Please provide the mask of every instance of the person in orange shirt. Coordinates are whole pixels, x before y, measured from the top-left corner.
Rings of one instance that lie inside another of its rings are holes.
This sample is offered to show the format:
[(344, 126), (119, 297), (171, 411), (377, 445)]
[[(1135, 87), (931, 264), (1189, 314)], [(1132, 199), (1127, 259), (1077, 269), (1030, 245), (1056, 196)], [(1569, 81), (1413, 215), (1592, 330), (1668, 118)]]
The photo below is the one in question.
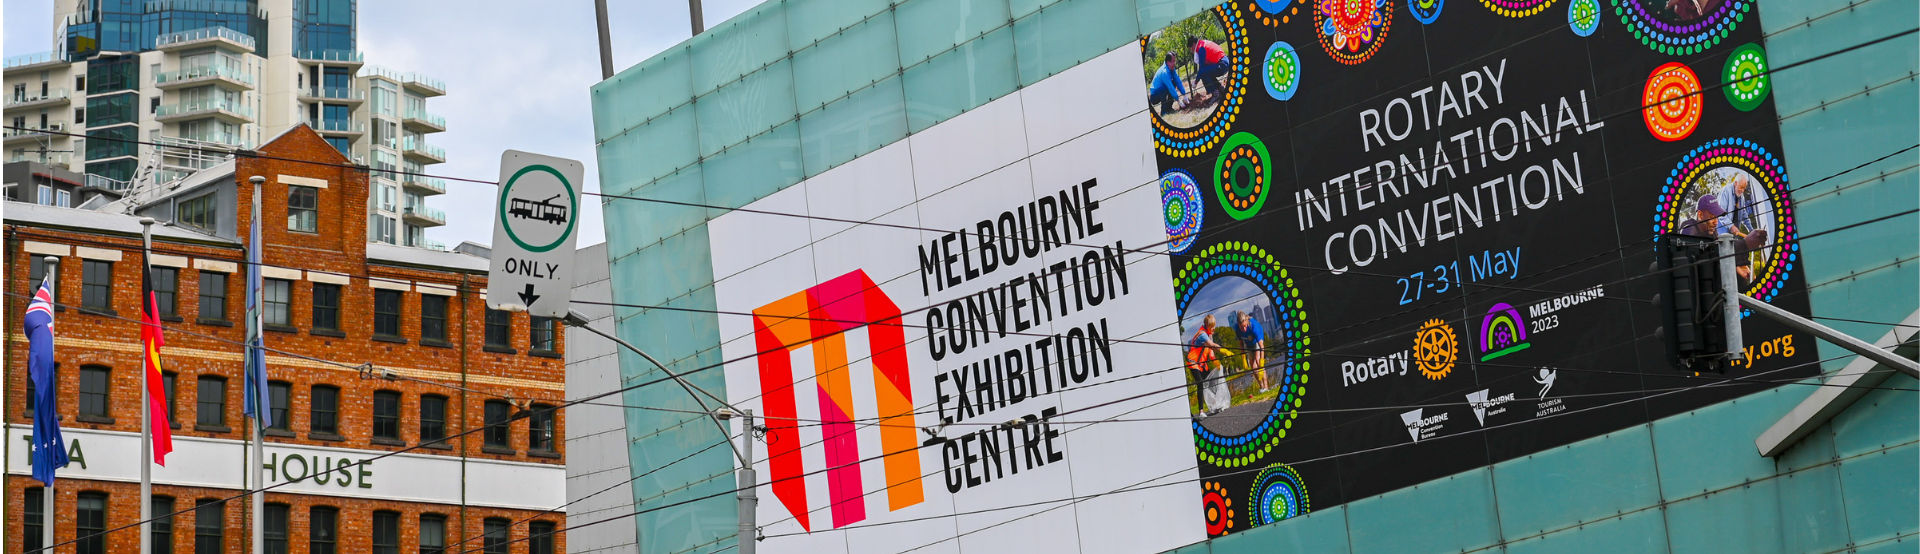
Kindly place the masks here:
[(1224, 49), (1216, 43), (1203, 39), (1196, 35), (1188, 37), (1188, 45), (1196, 68), (1195, 77), (1201, 80), (1202, 85), (1210, 97), (1217, 97), (1224, 88), (1220, 81), (1227, 73), (1227, 58)]

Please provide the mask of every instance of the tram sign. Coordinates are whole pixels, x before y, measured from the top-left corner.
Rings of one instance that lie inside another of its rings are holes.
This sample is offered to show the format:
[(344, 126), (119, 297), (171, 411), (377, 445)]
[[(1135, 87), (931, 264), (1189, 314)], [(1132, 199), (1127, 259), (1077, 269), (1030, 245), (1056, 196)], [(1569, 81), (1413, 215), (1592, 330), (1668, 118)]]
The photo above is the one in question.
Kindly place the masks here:
[(523, 310), (540, 317), (565, 317), (573, 283), (572, 266), (576, 240), (583, 165), (577, 161), (509, 150), (502, 154), (498, 198), (487, 294), (487, 305), (496, 309)]

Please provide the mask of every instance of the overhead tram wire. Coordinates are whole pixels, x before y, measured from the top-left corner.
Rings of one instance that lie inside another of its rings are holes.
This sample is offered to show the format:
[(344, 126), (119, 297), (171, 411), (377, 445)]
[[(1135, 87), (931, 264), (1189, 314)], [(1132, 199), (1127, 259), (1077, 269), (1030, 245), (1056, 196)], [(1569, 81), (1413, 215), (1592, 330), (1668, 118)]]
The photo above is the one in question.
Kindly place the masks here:
[[(1708, 387), (1728, 385), (1723, 381), (1717, 381), (1644, 397), (1625, 400), (1611, 404), (1561, 412), (1529, 420), (1491, 426), (1462, 433), (1435, 438), (1435, 440), (1463, 436), (1477, 432), (1509, 426), (1536, 422), (1546, 419), (1610, 407), (1629, 402), (1641, 401), (1652, 397), (1668, 395)], [(669, 504), (635, 511), (630, 513), (609, 517), (565, 528), (556, 532), (570, 531), (676, 507), (692, 503), (735, 494), (743, 489), (736, 489), (723, 491), (700, 497), (687, 499)], [(1414, 443), (1402, 443), (1308, 460), (1299, 461), (1294, 463), (1305, 463), (1361, 454), (1403, 446)], [(1767, 374), (1793, 369), (1814, 363), (1820, 363), (1831, 360), (1821, 360), (1814, 362), (1768, 371)], [(949, 514), (940, 517), (951, 517), (976, 513), (984, 513), (997, 510), (990, 509), (972, 512)], [(862, 459), (853, 463), (863, 463), (882, 458), (889, 454), (883, 454)], [(802, 478), (827, 471), (832, 468), (824, 468), (792, 478)], [(1231, 472), (1226, 475), (1234, 475), (1256, 471), (1260, 468)], [(899, 451), (895, 453), (912, 452), (927, 446), (921, 445), (912, 448)], [(1180, 482), (1165, 484), (1169, 485), (1196, 481), (1185, 480)], [(478, 551), (470, 549), (457, 554), (464, 554)], [(510, 543), (528, 540), (523, 538), (508, 542)], [(1062, 503), (1071, 499), (1055, 500)], [(1187, 471), (1182, 467), (1181, 472)], [(1153, 479), (1158, 480), (1165, 476)]]
[[(400, 175), (437, 177), (451, 180), (484, 184), (498, 184), (493, 182), (471, 179), (429, 175), (431, 174), (380, 170), (373, 170), (364, 166), (294, 159), (265, 156), (260, 155), (256, 152), (246, 151), (224, 151), (238, 156), (243, 155), (258, 158), (292, 162), (334, 166), (365, 171), (376, 171), (380, 173), (391, 175)], [(1810, 63), (1843, 53), (1862, 48), (1918, 32), (1920, 32), (1920, 28), (1916, 28), (1890, 36), (1877, 39), (1871, 41), (1790, 64), (1774, 68), (1759, 75), (1764, 75), (1791, 67)], [(611, 395), (664, 381), (665, 380), (654, 380), (594, 396), (586, 399), (567, 401), (564, 406), (549, 408), (549, 410), (555, 410)], [(382, 458), (403, 452), (409, 451), (421, 445), (417, 445), (397, 451), (390, 452), (376, 457), (370, 460)], [(124, 142), (131, 142), (143, 144), (154, 144), (143, 141), (122, 139), (106, 139)], [(448, 438), (456, 438), (485, 428), (483, 427), (460, 433)], [(727, 362), (693, 370), (695, 372), (722, 366)], [(220, 501), (222, 502), (236, 498), (240, 498), (258, 491), (250, 491), (239, 496)], [(1605, 117), (1615, 117), (1633, 112), (1627, 111)], [(105, 531), (100, 534), (124, 529), (123, 527)], [(55, 133), (71, 136), (82, 136), (72, 133)], [(262, 491), (280, 486), (274, 485), (259, 490)], [(1678, 97), (1667, 101), (1674, 101), (1683, 99), (1685, 97)], [(211, 151), (223, 151), (218, 149), (200, 149)], [(72, 541), (53, 546), (59, 546), (72, 543)], [(1906, 215), (1914, 212), (1907, 212), (1899, 215)], [(1717, 88), (1726, 84), (1722, 84), (1711, 88)], [(95, 534), (85, 538), (99, 535)]]
[[(1197, 482), (1207, 478), (1183, 479), (1176, 481), (1146, 485), (1188, 471), (1184, 467), (1176, 471), (1112, 490), (1088, 495), (1078, 495), (1032, 504), (1066, 503), (1060, 506), (1056, 506), (976, 529), (960, 533), (896, 553), (905, 554), (962, 537), (1033, 517), (1057, 509), (1093, 499), (1122, 493)], [(1544, 420), (1595, 410), (1706, 387), (1719, 386), (1723, 383), (1708, 383), (1674, 391), (1592, 407), (1555, 413), (1526, 420), (1487, 426), (1459, 433), (1435, 437), (1421, 442), (1429, 442), (1480, 434), (1492, 430), (1538, 422)], [(1309, 459), (1285, 462), (1294, 465), (1323, 461), (1393, 449), (1419, 443), (1407, 442), (1336, 454)], [(1217, 475), (1211, 478), (1255, 473), (1266, 468), (1248, 468)], [(955, 517), (1000, 510), (988, 509), (968, 512), (957, 512), (942, 517)], [(1790, 370), (1795, 366), (1774, 370), (1768, 373)], [(882, 523), (862, 527), (886, 525)]]
[[(1876, 40), (1839, 51), (1833, 52), (1820, 56), (1785, 66), (1778, 67), (1771, 70), (1768, 72), (1782, 70), (1786, 68), (1802, 64), (1808, 63), (1847, 51), (1860, 48), (1902, 36), (1913, 33), (1916, 30), (1909, 30), (1909, 31), (1892, 36)], [(471, 179), (449, 178), (455, 180), (466, 181), (480, 183), (487, 183), (484, 181), (475, 180)], [(345, 167), (365, 169), (362, 166), (344, 166), (344, 164), (325, 164), (328, 165), (341, 165)], [(289, 161), (315, 163), (304, 160), (286, 160)], [(397, 174), (402, 172), (383, 172), (390, 174)], [(426, 176), (425, 174), (409, 174), (412, 175), (421, 175)], [(1622, 112), (1622, 114), (1615, 114), (1620, 115), (1632, 112)], [(139, 141), (131, 141), (135, 143)], [(258, 158), (262, 156), (254, 156)], [(573, 403), (569, 403), (570, 406)], [(658, 381), (653, 381), (657, 383)]]

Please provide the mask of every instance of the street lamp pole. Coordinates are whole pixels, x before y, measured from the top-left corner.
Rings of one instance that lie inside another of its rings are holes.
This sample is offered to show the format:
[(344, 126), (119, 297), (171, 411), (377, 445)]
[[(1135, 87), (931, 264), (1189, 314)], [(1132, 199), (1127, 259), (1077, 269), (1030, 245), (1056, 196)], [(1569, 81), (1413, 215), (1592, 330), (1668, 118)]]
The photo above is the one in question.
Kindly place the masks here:
[[(562, 321), (567, 325), (584, 330), (607, 339), (641, 356), (665, 373), (677, 383), (700, 405), (701, 409), (713, 421), (736, 456), (739, 466), (736, 472), (738, 487), (736, 494), (738, 505), (739, 529), (736, 549), (741, 554), (755, 554), (757, 533), (757, 478), (752, 462), (752, 441), (755, 430), (753, 411), (734, 408), (724, 400), (691, 383), (642, 350), (615, 335), (592, 328), (586, 318), (577, 311), (570, 311)], [(736, 416), (743, 417), (741, 444), (737, 445), (732, 442), (727, 424), (722, 421)], [(710, 407), (702, 395), (709, 397), (723, 406), (717, 410)]]

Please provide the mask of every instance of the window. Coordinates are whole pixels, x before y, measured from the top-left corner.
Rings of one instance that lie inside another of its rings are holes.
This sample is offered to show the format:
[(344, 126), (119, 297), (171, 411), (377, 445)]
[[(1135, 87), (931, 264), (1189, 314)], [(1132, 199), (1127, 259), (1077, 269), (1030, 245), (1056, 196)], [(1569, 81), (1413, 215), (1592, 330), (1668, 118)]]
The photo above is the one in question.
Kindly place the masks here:
[(81, 367), (79, 389), (79, 415), (85, 418), (109, 418), (109, 368), (90, 365)]
[(421, 299), (421, 342), (433, 341), (444, 343), (447, 339), (447, 315), (448, 297), (422, 294)]
[(71, 198), (71, 192), (67, 190), (57, 190), (55, 194), (55, 201), (54, 205), (62, 208), (72, 207)]
[(44, 547), (44, 515), (45, 489), (41, 487), (26, 488), (24, 495), (23, 551), (33, 551)]
[(553, 536), (555, 524), (551, 522), (537, 521), (529, 524), (529, 554), (555, 554), (555, 548)]
[(287, 504), (270, 503), (265, 505), (263, 535), (267, 554), (289, 554), (289, 522), (290, 508)]
[[(46, 275), (45, 256), (37, 256), (31, 256), (30, 267), (30, 274), (29, 279), (33, 292), (37, 292), (39, 285), (44, 282)], [(61, 297), (60, 291), (61, 287), (57, 279), (52, 284), (52, 291), (55, 299), (55, 303), (58, 304)], [(56, 306), (56, 309), (64, 310), (64, 307), (60, 307)]]
[(318, 189), (313, 187), (299, 186), (290, 186), (288, 204), (288, 228), (295, 231), (308, 232), (317, 232), (317, 205)]
[(374, 313), (375, 311), (374, 330), (375, 335), (399, 336), (400, 328), (402, 292), (393, 290), (375, 290)]
[(54, 199), (54, 190), (52, 186), (43, 184), (38, 186), (37, 204), (44, 205), (53, 205)]
[(195, 537), (194, 546), (195, 554), (222, 554), (223, 549), (225, 505), (220, 499), (204, 498), (197, 501), (195, 513)]
[(351, 156), (351, 143), (350, 139), (341, 137), (326, 137), (325, 140), (343, 154)]
[(444, 554), (446, 542), (446, 517), (438, 514), (421, 514), (420, 519), (420, 528), (418, 534), (419, 554)]
[(338, 509), (331, 507), (318, 506), (311, 508), (309, 522), (310, 554), (336, 554)]
[(554, 452), (557, 429), (553, 406), (537, 404), (530, 407), (529, 428), (529, 449), (533, 451), (546, 452)]
[(163, 391), (166, 398), (167, 406), (167, 416), (171, 426), (178, 427), (180, 422), (177, 416), (177, 382), (178, 374), (173, 372), (165, 372), (162, 377), (163, 385)]
[(511, 348), (511, 312), (501, 310), (487, 309), (485, 319), (485, 345), (489, 347), (502, 348)]
[(215, 194), (210, 193), (197, 197), (181, 201), (177, 208), (177, 220), (181, 224), (197, 228), (201, 230), (211, 232), (217, 230), (217, 198)]
[(203, 375), (198, 378), (197, 403), (197, 413), (196, 424), (205, 426), (225, 427), (224, 414), (226, 382), (225, 377)]
[(84, 260), (83, 269), (83, 291), (82, 305), (87, 308), (99, 310), (111, 310), (112, 274), (112, 262), (92, 260)]
[(555, 337), (557, 319), (534, 316), (531, 320), (530, 331), (531, 339), (529, 349), (535, 351), (556, 352)]
[(152, 267), (151, 272), (153, 293), (161, 316), (170, 317), (177, 317), (178, 268), (165, 267)]
[(272, 425), (268, 428), (283, 431), (290, 431), (289, 411), (290, 405), (291, 383), (274, 381), (269, 383), (269, 413)]
[(313, 387), (310, 401), (311, 405), (310, 432), (317, 434), (338, 435), (338, 422), (337, 417), (339, 388), (320, 384)]
[(340, 285), (334, 284), (315, 283), (313, 291), (313, 329), (317, 330), (338, 331), (339, 325), (340, 293), (341, 289)]
[(160, 104), (161, 99), (158, 95), (150, 98), (149, 114), (157, 114), (157, 111)]
[(284, 327), (291, 326), (291, 281), (279, 279), (265, 279), (262, 292), (264, 304), (264, 318), (267, 325)]
[(491, 400), (484, 403), (484, 422), (487, 427), (483, 434), (485, 447), (498, 448), (511, 450), (511, 431), (510, 427), (512, 408), (508, 402), (500, 400)]
[(446, 415), (447, 397), (435, 395), (425, 395), (421, 397), (420, 418), (420, 442), (427, 443), (443, 440), (446, 436)]
[(486, 518), (483, 523), (483, 554), (510, 554), (509, 536), (510, 532), (510, 521), (504, 518)]
[(171, 514), (175, 511), (175, 501), (172, 497), (155, 495), (151, 499), (151, 512), (154, 518), (150, 525), (151, 554), (171, 554), (173, 550), (173, 519)]
[(377, 439), (388, 439), (396, 441), (400, 440), (401, 397), (399, 392), (392, 391), (379, 391), (374, 394), (373, 405), (373, 437)]
[(107, 519), (107, 494), (98, 492), (83, 492), (78, 495), (75, 515), (76, 539), (74, 553), (79, 554), (106, 554), (106, 537), (104, 533)]
[(385, 511), (375, 511), (373, 515), (372, 538), (372, 554), (399, 554), (400, 516), (399, 512)]
[(199, 302), (199, 319), (207, 321), (227, 322), (227, 286), (228, 274), (202, 271), (200, 275)]

